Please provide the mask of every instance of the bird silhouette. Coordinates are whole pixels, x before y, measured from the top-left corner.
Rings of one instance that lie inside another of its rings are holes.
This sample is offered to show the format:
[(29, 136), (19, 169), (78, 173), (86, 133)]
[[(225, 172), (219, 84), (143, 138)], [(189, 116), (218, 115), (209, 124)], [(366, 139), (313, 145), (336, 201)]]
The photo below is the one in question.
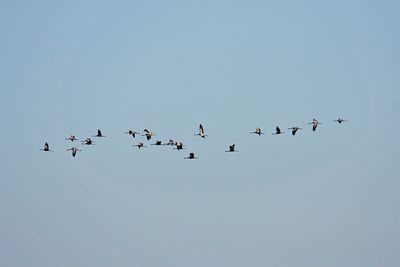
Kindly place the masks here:
[(235, 150), (235, 144), (233, 144), (229, 146), (229, 150), (225, 151), (226, 152), (238, 152), (238, 150)]
[(286, 132), (282, 132), (278, 126), (276, 126), (276, 132), (271, 135), (279, 135), (284, 133)]
[(66, 140), (70, 140), (71, 142), (78, 141), (78, 140), (75, 135), (69, 135), (71, 136), (65, 139)]
[(291, 132), (293, 136), (295, 136), (298, 130), (302, 130), (302, 128), (296, 127), (290, 127), (292, 128), (288, 128), (288, 130), (293, 130)]
[(312, 130), (315, 131), (316, 131), (317, 128), (319, 124), (323, 124), (317, 120), (314, 118), (313, 117), (313, 121), (307, 124), (311, 125), (310, 124), (312, 125)]
[(129, 134), (130, 135), (134, 138), (136, 137), (136, 134), (140, 134), (139, 133), (135, 131), (130, 129), (127, 133), (126, 131), (125, 134)]
[(194, 134), (199, 136), (203, 138), (204, 138), (208, 135), (205, 134), (205, 131), (201, 123), (199, 126), (199, 133), (198, 134)]
[(132, 145), (138, 147), (140, 149), (143, 147), (147, 147), (145, 146), (144, 145), (142, 142), (141, 142), (136, 145)]
[(72, 147), (72, 148), (66, 150), (68, 151), (72, 151), (72, 156), (75, 157), (78, 151), (83, 151), (81, 150), (76, 147)]
[(155, 136), (155, 134), (151, 131), (148, 129), (144, 129), (144, 134), (142, 134), (142, 136), (146, 136), (147, 140), (149, 140), (153, 137), (151, 136)]
[(92, 138), (86, 138), (85, 140), (80, 143), (83, 145), (95, 145), (95, 143), (90, 139)]
[(53, 152), (53, 151), (49, 149), (49, 144), (46, 142), (45, 141), (44, 147), (39, 150), (41, 150), (47, 152)]
[(194, 156), (196, 155), (193, 153), (189, 153), (189, 156), (184, 158), (185, 159), (197, 159), (199, 158)]
[(107, 137), (103, 135), (102, 134), (102, 133), (100, 129), (98, 129), (97, 132), (97, 134), (92, 136), (93, 137)]
[(336, 119), (338, 120), (333, 120), (339, 123), (340, 125), (342, 122), (346, 122), (349, 121), (341, 118)]
[(264, 134), (258, 126), (254, 132), (249, 132), (252, 134), (256, 134), (260, 136), (260, 135), (264, 135), (265, 133)]

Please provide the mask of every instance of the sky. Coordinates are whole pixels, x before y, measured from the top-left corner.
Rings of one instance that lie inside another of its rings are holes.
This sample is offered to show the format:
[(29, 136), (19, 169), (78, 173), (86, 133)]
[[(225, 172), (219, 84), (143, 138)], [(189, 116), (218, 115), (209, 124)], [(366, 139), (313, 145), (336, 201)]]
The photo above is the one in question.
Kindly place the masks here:
[[(295, 266), (399, 266), (400, 226), (398, 167), (400, 98), (400, 49), (400, 3), (396, 1), (324, 1), (224, 1), (155, 1), (5, 1), (0, 2), (0, 115), (2, 152), (0, 156), (0, 266), (172, 266), (274, 266), (278, 267)], [(176, 151), (169, 147), (154, 147), (142, 137), (133, 138), (123, 133), (129, 129), (141, 131), (147, 127), (156, 133), (155, 140), (177, 139), (186, 145), (185, 150)], [(73, 145), (64, 139), (73, 133), (81, 140), (95, 134), (99, 128), (107, 138), (96, 139), (96, 146), (86, 147), (74, 158), (66, 150)], [(195, 135), (201, 122), (209, 136), (203, 139)], [(322, 123), (314, 133), (308, 124), (315, 117)], [(294, 126), (304, 128), (295, 136), (289, 135), (287, 128)], [(260, 126), (266, 134), (259, 136), (248, 134)], [(52, 153), (39, 151), (45, 142), (49, 142)], [(234, 142), (239, 153), (223, 152)], [(195, 152), (199, 160), (183, 160), (191, 152)], [(140, 150), (132, 146), (142, 141), (149, 147)], [(276, 126), (288, 133), (273, 137)], [(348, 122), (338, 125), (334, 120), (344, 117)]]

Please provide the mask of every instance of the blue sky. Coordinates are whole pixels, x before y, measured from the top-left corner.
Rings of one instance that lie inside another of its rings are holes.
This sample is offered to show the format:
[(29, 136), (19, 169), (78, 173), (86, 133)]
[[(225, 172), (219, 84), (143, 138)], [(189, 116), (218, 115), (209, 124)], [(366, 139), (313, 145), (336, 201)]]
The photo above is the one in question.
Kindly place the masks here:
[[(400, 184), (397, 173), (400, 102), (399, 3), (394, 1), (86, 1), (2, 1), (0, 5), (0, 119), (2, 127), (0, 142), (4, 152), (0, 155), (0, 266), (346, 266), (397, 266), (400, 259), (400, 214), (398, 209)], [(141, 130), (148, 127), (157, 133), (156, 139), (183, 141), (188, 149), (177, 152), (168, 147), (150, 147), (140, 150), (131, 146), (144, 139), (134, 140), (123, 133), (130, 128)], [(82, 140), (96, 133), (99, 127), (106, 136), (93, 147), (84, 147), (75, 159), (65, 150), (72, 145), (63, 139), (72, 133)], [(284, 129), (293, 126), (304, 127), (298, 135), (271, 136), (277, 125)], [(205, 140), (194, 136), (201, 122), (209, 135)], [(323, 123), (314, 133), (306, 123), (316, 117)], [(258, 126), (268, 134), (260, 137), (248, 134)], [(39, 150), (47, 140), (54, 152), (45, 154)], [(239, 153), (223, 153), (231, 143), (236, 143)], [(201, 158), (196, 161), (182, 160), (191, 151)], [(341, 125), (332, 122), (340, 116), (350, 121)]]

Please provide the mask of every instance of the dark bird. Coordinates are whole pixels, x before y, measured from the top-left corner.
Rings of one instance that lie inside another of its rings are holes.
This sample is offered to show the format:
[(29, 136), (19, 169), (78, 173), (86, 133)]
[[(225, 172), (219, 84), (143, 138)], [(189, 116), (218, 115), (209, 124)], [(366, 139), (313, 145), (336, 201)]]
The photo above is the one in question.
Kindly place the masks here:
[(225, 151), (226, 152), (238, 152), (238, 150), (235, 150), (235, 144), (233, 144), (229, 146), (229, 150)]
[(100, 129), (98, 129), (97, 132), (97, 134), (92, 136), (93, 137), (107, 137), (103, 135), (102, 134), (102, 133)]
[(260, 136), (260, 135), (264, 135), (265, 133), (264, 134), (258, 126), (254, 132), (249, 132), (252, 134), (256, 134)]
[(138, 147), (140, 149), (143, 147), (147, 147), (145, 146), (144, 145), (142, 142), (141, 142), (136, 145), (132, 145)]
[(288, 130), (293, 130), (291, 132), (293, 136), (297, 133), (298, 130), (302, 130), (302, 128), (296, 127), (290, 127), (292, 128), (288, 128)]
[(336, 119), (338, 120), (333, 120), (339, 123), (340, 125), (342, 122), (346, 122), (349, 121), (341, 118)]
[(65, 139), (66, 140), (71, 140), (69, 141), (73, 142), (78, 140), (75, 135), (69, 135), (71, 136)]
[(318, 122), (318, 119), (317, 121), (314, 117), (313, 120), (311, 123), (308, 123), (309, 125), (312, 124), (312, 130), (315, 131), (316, 131), (317, 128), (319, 124), (323, 124), (320, 122)]
[(189, 157), (185, 157), (184, 159), (198, 159), (198, 157), (195, 157), (194, 153), (189, 153)]
[(159, 146), (162, 145), (162, 141), (158, 140), (153, 144), (150, 145), (155, 145)]
[(153, 137), (151, 136), (155, 136), (155, 134), (151, 131), (148, 129), (144, 129), (144, 134), (141, 136), (146, 136), (147, 140), (149, 140)]
[(40, 150), (47, 152), (53, 152), (53, 151), (49, 149), (49, 146), (47, 142), (43, 145), (45, 146), (41, 149)]
[(176, 142), (175, 143), (176, 147), (173, 149), (179, 150), (183, 149), (183, 145), (184, 147), (183, 143), (179, 142), (180, 143)]
[(163, 145), (167, 145), (174, 146), (175, 144), (175, 142), (171, 139), (170, 138), (168, 142), (163, 144)]
[(279, 135), (284, 133), (286, 132), (282, 132), (278, 126), (276, 126), (276, 132), (271, 135)]
[(75, 157), (78, 151), (83, 151), (81, 150), (76, 147), (72, 147), (72, 148), (66, 150), (68, 151), (72, 151), (72, 156)]
[(87, 139), (81, 142), (83, 146), (84, 145), (95, 145), (95, 143), (89, 138), (87, 138)]
[(203, 138), (205, 138), (207, 135), (206, 136), (205, 131), (201, 123), (199, 126), (199, 133), (198, 134), (194, 134), (200, 136)]
[(129, 130), (128, 132), (125, 132), (125, 134), (129, 134), (130, 135), (134, 138), (136, 137), (136, 134), (140, 134), (139, 133), (133, 130)]

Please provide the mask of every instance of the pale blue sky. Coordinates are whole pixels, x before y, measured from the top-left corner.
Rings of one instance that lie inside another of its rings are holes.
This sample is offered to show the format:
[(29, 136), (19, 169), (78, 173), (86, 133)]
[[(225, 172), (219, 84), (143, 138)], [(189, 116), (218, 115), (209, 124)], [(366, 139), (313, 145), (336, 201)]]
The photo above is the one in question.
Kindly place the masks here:
[[(398, 1), (1, 1), (0, 6), (0, 120), (2, 127), (0, 142), (3, 152), (0, 157), (0, 266), (20, 266), (230, 266), (398, 266), (400, 261), (400, 183), (397, 172), (399, 147), (400, 83), (400, 5)], [(122, 133), (130, 128), (154, 130), (160, 140), (177, 139), (187, 144), (187, 150), (176, 152), (168, 147), (149, 147), (140, 151), (130, 145), (138, 143)], [(82, 139), (94, 134), (99, 127), (107, 137), (92, 147), (84, 147), (75, 159), (66, 150), (71, 144), (63, 139), (73, 133)], [(296, 137), (271, 135), (277, 125), (284, 129), (297, 125), (305, 128)], [(307, 124), (314, 116), (323, 122), (314, 134)], [(206, 140), (193, 136), (202, 122), (209, 136)], [(260, 126), (268, 134), (260, 137), (248, 133)], [(196, 161), (182, 160), (192, 150), (201, 158)], [(55, 153), (44, 153), (38, 150), (48, 141)], [(231, 143), (236, 143), (239, 153), (223, 153)], [(340, 116), (350, 120), (339, 126), (332, 121)]]

